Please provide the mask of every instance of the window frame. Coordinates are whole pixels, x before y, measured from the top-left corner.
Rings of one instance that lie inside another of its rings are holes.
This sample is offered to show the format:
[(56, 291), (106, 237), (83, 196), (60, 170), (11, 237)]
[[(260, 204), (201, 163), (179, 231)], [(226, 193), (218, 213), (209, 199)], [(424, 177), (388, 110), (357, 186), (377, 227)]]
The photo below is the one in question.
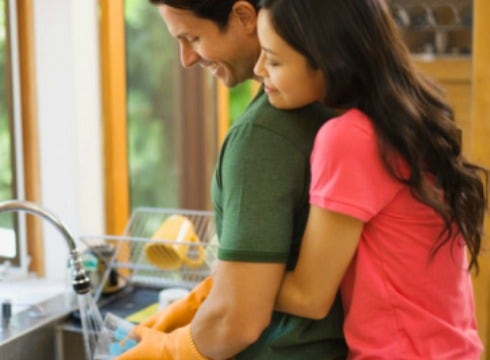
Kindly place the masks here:
[[(37, 127), (36, 88), (34, 58), (33, 5), (31, 0), (20, 1), (6, 0), (9, 45), (11, 58), (9, 63), (11, 71), (12, 95), (11, 121), (14, 134), (14, 159), (13, 163), (15, 183), (15, 198), (36, 202), (40, 201), (40, 186)], [(44, 257), (43, 242), (40, 219), (20, 214), (15, 214), (16, 229), (18, 234), (18, 247), (19, 261), (15, 263), (14, 273), (27, 274), (28, 271), (44, 276)]]
[[(35, 58), (34, 29), (34, 17), (33, 0), (15, 1), (17, 8), (17, 21), (19, 53), (20, 96), (21, 100), (20, 104), (22, 117), (22, 149), (23, 157), (22, 162), (24, 175), (23, 179), (24, 199), (29, 201), (38, 203), (41, 199), (41, 189), (38, 128), (37, 109)], [(40, 276), (44, 276), (45, 272), (44, 255), (44, 243), (41, 219), (29, 215), (26, 219), (26, 239), (27, 252), (30, 256), (28, 270), (36, 273)]]
[(100, 0), (100, 44), (102, 96), (104, 165), (105, 171), (104, 181), (105, 197), (106, 234), (121, 234), (129, 218), (129, 180), (127, 151), (128, 147), (127, 137), (126, 86), (125, 68), (126, 64), (125, 52), (124, 7), (124, 0)]

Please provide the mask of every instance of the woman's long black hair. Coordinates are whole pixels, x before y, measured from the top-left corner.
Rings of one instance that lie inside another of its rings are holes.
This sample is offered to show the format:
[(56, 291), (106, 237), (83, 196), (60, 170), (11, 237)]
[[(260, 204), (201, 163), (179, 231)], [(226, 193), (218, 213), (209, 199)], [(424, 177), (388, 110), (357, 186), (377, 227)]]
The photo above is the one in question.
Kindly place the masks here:
[[(470, 254), (469, 267), (478, 269), (478, 255), (481, 249), (484, 215), (486, 210), (488, 173), (485, 169), (470, 163), (462, 156), (460, 134), (454, 122), (452, 110), (445, 101), (442, 90), (417, 71), (384, 0), (259, 0), (259, 7), (267, 9), (274, 28), (283, 39), (307, 58), (312, 68), (324, 71), (327, 90), (324, 104), (334, 108), (358, 108), (370, 117), (376, 130), (380, 154), (388, 170), (395, 178), (409, 186), (413, 195), (420, 201), (434, 209), (444, 221), (445, 225), (443, 232), (435, 244), (433, 254), (454, 236), (455, 231), (461, 232)], [(403, 177), (396, 164), (398, 154), (402, 156), (411, 169), (409, 178)]]

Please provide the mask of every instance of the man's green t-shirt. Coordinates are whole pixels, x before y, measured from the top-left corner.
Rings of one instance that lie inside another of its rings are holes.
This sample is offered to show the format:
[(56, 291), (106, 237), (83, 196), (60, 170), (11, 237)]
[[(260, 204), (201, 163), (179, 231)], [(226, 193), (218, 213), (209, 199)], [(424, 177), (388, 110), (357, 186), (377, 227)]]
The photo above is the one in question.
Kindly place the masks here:
[[(316, 133), (323, 123), (334, 115), (317, 103), (291, 111), (281, 111), (271, 106), (265, 94), (261, 91), (230, 130), (225, 140), (219, 157), (212, 184), (212, 197), (215, 209), (217, 231), (220, 242), (217, 257), (224, 261), (286, 263), (288, 269), (292, 269), (296, 261), (309, 210), (310, 156)], [(235, 357), (238, 359), (270, 360), (279, 359), (345, 359), (347, 350), (342, 331), (343, 315), (341, 304), (338, 297), (328, 316), (321, 320), (312, 320), (277, 312), (273, 312), (272, 321), (257, 342)]]

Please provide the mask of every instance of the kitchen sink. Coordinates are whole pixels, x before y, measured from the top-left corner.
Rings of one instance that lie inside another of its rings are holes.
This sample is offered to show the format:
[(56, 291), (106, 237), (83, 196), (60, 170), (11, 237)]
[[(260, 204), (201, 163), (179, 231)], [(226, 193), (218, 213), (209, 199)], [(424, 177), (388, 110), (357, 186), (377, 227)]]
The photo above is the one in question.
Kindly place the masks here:
[[(85, 355), (82, 329), (80, 319), (80, 314), (77, 308), (76, 295), (70, 292), (53, 295), (53, 293), (58, 293), (58, 287), (48, 287), (44, 288), (51, 294), (42, 294), (36, 290), (38, 286), (32, 286), (31, 290), (32, 298), (26, 293), (19, 290), (16, 297), (12, 297), (13, 304), (22, 302), (22, 306), (14, 306), (15, 311), (7, 325), (3, 325), (0, 329), (0, 359), (5, 360), (33, 359), (40, 360), (86, 360)], [(128, 285), (114, 293), (101, 296), (97, 304), (103, 318), (108, 313), (124, 318), (158, 302), (158, 295), (161, 289), (136, 285)], [(8, 295), (12, 295), (13, 287)], [(42, 281), (36, 284), (41, 286)], [(2, 291), (2, 296), (7, 293)]]
[(158, 302), (159, 293), (162, 289), (137, 285), (128, 285), (117, 293), (103, 296), (98, 303), (99, 309), (103, 317), (109, 312), (121, 318), (125, 318), (134, 313)]
[[(158, 302), (158, 295), (161, 290), (156, 288), (137, 285), (128, 285), (115, 293), (101, 296), (97, 304), (103, 319), (109, 313), (121, 318), (125, 318), (145, 308)], [(57, 353), (59, 354), (57, 360), (86, 360), (84, 356), (83, 337), (79, 311), (75, 310), (65, 321), (56, 327), (56, 331)]]
[(2, 324), (0, 330), (0, 359), (5, 360), (33, 359), (40, 360), (53, 360), (56, 349), (55, 329), (58, 324), (64, 322), (74, 308), (71, 301), (73, 299), (67, 294), (59, 294), (36, 304), (14, 314), (7, 323), (2, 318)]

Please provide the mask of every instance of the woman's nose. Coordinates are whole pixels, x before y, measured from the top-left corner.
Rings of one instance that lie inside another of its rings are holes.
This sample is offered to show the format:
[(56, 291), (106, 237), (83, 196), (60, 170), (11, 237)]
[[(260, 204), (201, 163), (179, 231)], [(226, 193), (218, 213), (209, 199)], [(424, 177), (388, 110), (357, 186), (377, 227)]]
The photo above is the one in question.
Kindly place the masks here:
[(182, 66), (185, 68), (189, 67), (196, 63), (200, 58), (199, 54), (195, 51), (194, 51), (190, 45), (184, 43), (180, 45), (180, 57)]
[(254, 67), (254, 74), (260, 78), (263, 78), (265, 74), (265, 72), (263, 64), (264, 60), (264, 55), (262, 51)]

